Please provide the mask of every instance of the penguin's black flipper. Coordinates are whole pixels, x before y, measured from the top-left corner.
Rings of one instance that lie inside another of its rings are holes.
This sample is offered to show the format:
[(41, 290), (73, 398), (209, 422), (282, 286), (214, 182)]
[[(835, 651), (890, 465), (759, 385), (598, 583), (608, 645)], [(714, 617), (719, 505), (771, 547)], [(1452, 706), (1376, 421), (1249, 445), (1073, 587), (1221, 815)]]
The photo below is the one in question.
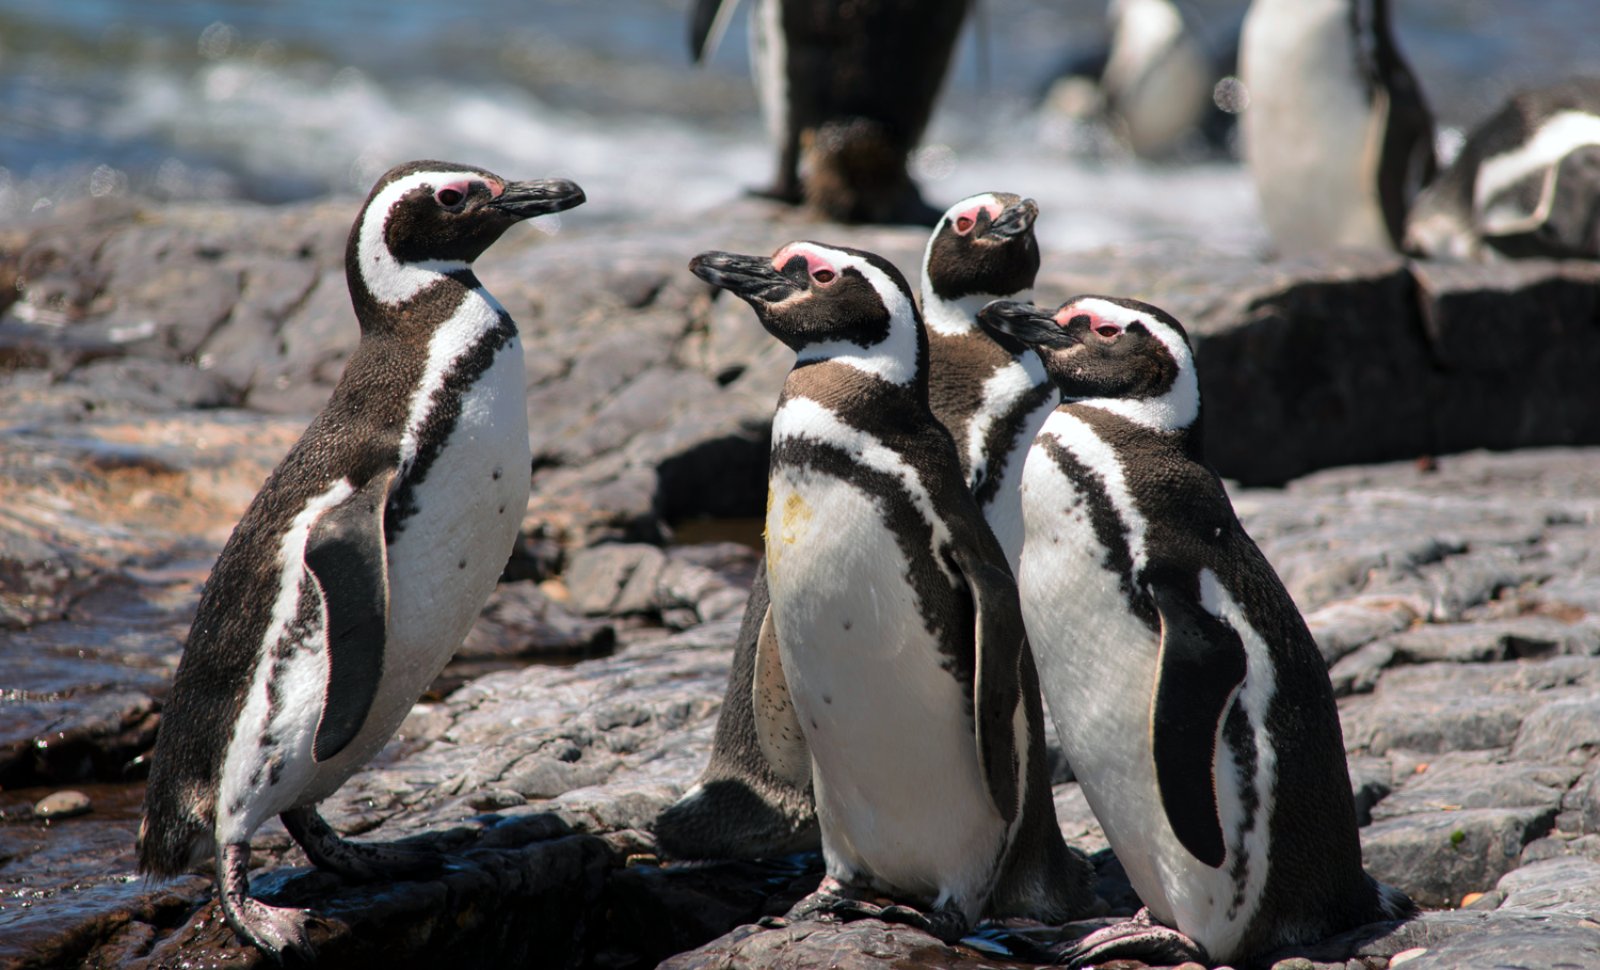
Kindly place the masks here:
[(974, 557), (963, 561), (961, 556), (957, 560), (971, 593), (975, 620), (973, 699), (979, 761), (996, 808), (1007, 823), (1014, 819), (1020, 809), (1020, 746), (1028, 743), (1027, 737), (1018, 737), (1017, 718), (1023, 704), (1021, 689), (1021, 656), (1027, 645), (1014, 581), (1006, 569)]
[(325, 703), (314, 741), (314, 758), (321, 763), (338, 754), (358, 734), (376, 695), (383, 669), (389, 596), (383, 514), (395, 472), (374, 475), (362, 488), (315, 520), (303, 556), (321, 591), (326, 609), (329, 669)]
[(803, 788), (811, 783), (811, 758), (808, 745), (791, 697), (783, 669), (777, 633), (769, 606), (758, 635), (752, 696), (756, 734), (762, 752), (775, 774), (796, 788)]
[(710, 56), (718, 46), (738, 5), (738, 0), (696, 0), (691, 12), (689, 40), (691, 59), (696, 63), (702, 62)]
[(1246, 676), (1246, 654), (1237, 631), (1204, 608), (1193, 594), (1156, 582), (1149, 588), (1161, 621), (1161, 640), (1151, 718), (1152, 752), (1160, 794), (1168, 821), (1180, 843), (1201, 862), (1216, 869), (1223, 864), (1227, 850), (1218, 807), (1214, 768), (1219, 735), (1230, 703)]

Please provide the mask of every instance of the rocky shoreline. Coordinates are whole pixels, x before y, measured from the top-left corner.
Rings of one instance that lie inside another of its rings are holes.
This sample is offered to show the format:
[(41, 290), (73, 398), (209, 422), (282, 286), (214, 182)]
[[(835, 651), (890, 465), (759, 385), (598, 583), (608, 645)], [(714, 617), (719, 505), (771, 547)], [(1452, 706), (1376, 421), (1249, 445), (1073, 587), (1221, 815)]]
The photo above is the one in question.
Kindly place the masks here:
[[(1339, 693), (1368, 869), (1411, 893), (1431, 911), (1410, 925), (1374, 927), (1281, 958), (1283, 968), (1549, 966), (1600, 963), (1600, 447), (1600, 414), (1590, 382), (1600, 366), (1600, 267), (1570, 262), (1458, 268), (1363, 255), (1274, 264), (1152, 246), (1064, 259), (1047, 254), (1037, 295), (1048, 302), (1082, 290), (1139, 296), (1175, 312), (1195, 338), (1206, 398), (1208, 447), (1224, 474), (1248, 486), (1233, 491), (1241, 516), (1307, 614)], [(733, 967), (1010, 966), (1002, 957), (878, 923), (752, 930), (816, 882), (816, 859), (683, 865), (656, 858), (649, 823), (704, 766), (753, 559), (754, 517), (763, 506), (766, 423), (789, 357), (735, 301), (717, 301), (682, 268), (702, 248), (766, 251), (791, 238), (818, 237), (880, 251), (915, 274), (923, 239), (918, 231), (808, 225), (746, 199), (691, 221), (585, 228), (580, 211), (558, 235), (519, 232), (484, 259), (480, 274), (520, 323), (528, 350), (536, 496), (506, 576), (460, 655), (382, 756), (326, 804), (334, 827), (366, 839), (422, 838), (456, 849), (462, 863), (435, 880), (362, 888), (310, 870), (275, 822), (259, 835), (258, 890), (308, 905), (323, 917), (313, 935), (329, 966), (420, 965), (442, 958), (493, 965)], [(62, 211), (0, 231), (0, 667), (0, 967), (261, 965), (221, 923), (203, 876), (150, 886), (131, 874), (139, 779), (201, 581), (245, 503), (327, 394), (355, 340), (340, 256), (354, 205), (156, 207), (118, 200)], [(1062, 831), (1096, 860), (1113, 914), (1134, 904), (1074, 783), (1057, 779)], [(89, 814), (45, 818), (32, 807), (49, 792), (86, 792)], [(737, 542), (705, 542), (710, 519)]]

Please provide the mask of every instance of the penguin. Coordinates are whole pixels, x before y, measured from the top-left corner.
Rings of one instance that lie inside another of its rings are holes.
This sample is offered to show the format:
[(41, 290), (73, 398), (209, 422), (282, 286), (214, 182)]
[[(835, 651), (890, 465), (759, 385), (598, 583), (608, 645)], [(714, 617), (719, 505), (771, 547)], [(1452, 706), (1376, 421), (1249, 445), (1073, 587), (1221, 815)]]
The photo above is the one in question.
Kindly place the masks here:
[[(762, 115), (778, 154), (775, 181), (760, 194), (791, 204), (805, 203), (825, 217), (842, 223), (932, 223), (939, 214), (925, 203), (906, 167), (907, 155), (916, 148), (930, 119), (971, 0), (757, 0), (750, 29), (751, 61)], [(733, 14), (738, 0), (696, 0), (690, 15), (690, 51), (695, 62), (710, 56)]]
[[(954, 436), (962, 471), (1014, 573), (1021, 542), (1020, 500), (1015, 489), (1032, 435), (1054, 407), (1058, 394), (1032, 352), (1012, 357), (976, 325), (976, 310), (995, 297), (1024, 295), (1031, 288), (1041, 259), (1034, 232), (1037, 204), (1008, 193), (983, 193), (958, 202), (943, 214), (925, 249), (921, 293), (930, 351), (929, 394), (934, 415)], [(749, 686), (755, 670), (756, 642), (769, 602), (764, 564), (758, 568), (739, 633), (707, 767), (694, 785), (654, 820), (658, 845), (667, 856), (687, 859), (768, 857), (820, 848), (811, 784), (792, 785), (774, 771), (759, 748)]]
[(1241, 121), (1245, 156), (1260, 201), (1263, 219), (1280, 253), (1289, 255), (1340, 247), (1397, 251), (1410, 203), (1435, 173), (1434, 124), (1419, 85), (1397, 47), (1390, 23), (1388, 0), (1252, 0), (1241, 35), (1240, 75), (1249, 102)]
[(1469, 135), (1459, 156), (1444, 174), (1417, 197), (1406, 226), (1405, 249), (1426, 258), (1479, 259), (1498, 257), (1600, 258), (1600, 78), (1577, 78), (1519, 93)]
[(1208, 48), (1187, 22), (1182, 8), (1172, 0), (1110, 0), (1107, 13), (1112, 41), (1100, 79), (1104, 113), (1120, 137), (1137, 156), (1155, 159), (1168, 158), (1202, 137), (1216, 142), (1224, 138), (1232, 115), (1220, 111), (1213, 102), (1213, 88), (1223, 75)]
[(165, 709), (154, 753), (138, 840), (139, 869), (155, 877), (173, 877), (213, 856), (222, 911), (235, 932), (273, 957), (311, 954), (305, 911), (266, 905), (248, 895), (249, 837), (265, 821), (277, 815), (314, 865), (360, 880), (436, 869), (438, 857), (399, 846), (360, 845), (343, 840), (315, 809), (382, 748), (461, 642), (499, 578), (518, 530), (531, 482), (523, 353), (514, 321), (472, 273), (472, 263), (511, 226), (529, 217), (566, 210), (586, 200), (579, 186), (561, 179), (512, 182), (476, 167), (420, 160), (393, 168), (376, 182), (348, 236), (345, 272), (362, 337), (330, 399), (251, 502), (206, 582)]
[(1092, 933), (1064, 955), (1079, 965), (1129, 956), (1235, 964), (1281, 946), (1313, 941), (1368, 922), (1406, 918), (1415, 911), (1409, 898), (1365, 874), (1339, 719), (1325, 665), (1300, 614), (1269, 563), (1244, 530), (1202, 448), (1199, 382), (1184, 330), (1172, 316), (1146, 303), (1106, 297), (1077, 297), (1053, 312), (1014, 302), (995, 302), (980, 312), (980, 322), (1000, 339), (1036, 351), (1063, 396), (1027, 455), (1022, 484), (1025, 540), (1018, 583), (1022, 609), (1051, 714), (1083, 792), (1145, 908), (1134, 920)]
[[(705, 252), (689, 264), (696, 276), (749, 302), (766, 330), (797, 353), (773, 418), (766, 531), (766, 567), (770, 605), (762, 624), (751, 686), (756, 732), (766, 760), (794, 785), (813, 784), (827, 877), (819, 891), (796, 905), (789, 918), (870, 916), (914, 924), (948, 941), (957, 938), (981, 916), (1022, 915), (1055, 923), (1086, 911), (1091, 901), (1088, 864), (1066, 847), (1055, 822), (1045, 762), (1036, 672), (1026, 647), (1011, 574), (959, 471), (954, 442), (928, 406), (926, 336), (908, 284), (898, 270), (874, 253), (796, 241), (769, 258)], [(867, 901), (881, 892), (898, 902), (886, 908)]]
[(921, 289), (922, 307), (929, 343), (929, 400), (934, 414), (955, 439), (962, 473), (1015, 573), (1022, 544), (1022, 524), (1018, 489), (1023, 463), (1035, 433), (1058, 403), (1058, 393), (1034, 353), (1011, 354), (976, 323), (979, 308), (999, 297), (1028, 298), (1041, 261), (1034, 226), (1039, 209), (1033, 200), (1006, 193), (984, 193), (959, 201), (942, 215), (925, 250)]

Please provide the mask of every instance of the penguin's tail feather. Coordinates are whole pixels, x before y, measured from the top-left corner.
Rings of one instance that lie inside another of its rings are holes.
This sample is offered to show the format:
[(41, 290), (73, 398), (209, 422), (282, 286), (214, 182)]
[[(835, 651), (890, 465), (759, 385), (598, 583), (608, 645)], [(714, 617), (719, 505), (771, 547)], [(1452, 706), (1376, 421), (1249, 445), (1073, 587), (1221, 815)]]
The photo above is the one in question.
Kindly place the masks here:
[(210, 823), (196, 813), (171, 804), (151, 790), (147, 795), (144, 817), (141, 822), (136, 840), (137, 868), (141, 874), (161, 879), (172, 878), (186, 873), (212, 856), (215, 849)]
[(1386, 884), (1379, 882), (1368, 875), (1367, 879), (1376, 892), (1379, 915), (1380, 919), (1390, 921), (1410, 919), (1418, 914), (1419, 909), (1416, 903), (1404, 892)]

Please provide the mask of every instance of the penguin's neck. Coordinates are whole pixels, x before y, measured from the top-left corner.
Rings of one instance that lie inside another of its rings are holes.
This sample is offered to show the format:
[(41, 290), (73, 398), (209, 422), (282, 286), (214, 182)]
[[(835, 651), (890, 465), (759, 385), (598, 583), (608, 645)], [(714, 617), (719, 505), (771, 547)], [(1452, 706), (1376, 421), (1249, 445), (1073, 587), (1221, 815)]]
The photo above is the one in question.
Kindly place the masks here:
[(880, 341), (864, 345), (845, 339), (821, 341), (805, 345), (797, 351), (796, 371), (811, 365), (826, 362), (850, 368), (886, 384), (905, 387), (921, 385), (925, 397), (927, 378), (927, 346), (920, 322), (914, 317), (895, 315), (891, 320), (887, 335)]
[(923, 314), (929, 331), (942, 336), (961, 336), (981, 332), (976, 322), (977, 313), (988, 303), (998, 299), (1029, 301), (1031, 297), (1031, 289), (1012, 294), (975, 293), (952, 299), (940, 296), (929, 286), (925, 285), (923, 289)]

